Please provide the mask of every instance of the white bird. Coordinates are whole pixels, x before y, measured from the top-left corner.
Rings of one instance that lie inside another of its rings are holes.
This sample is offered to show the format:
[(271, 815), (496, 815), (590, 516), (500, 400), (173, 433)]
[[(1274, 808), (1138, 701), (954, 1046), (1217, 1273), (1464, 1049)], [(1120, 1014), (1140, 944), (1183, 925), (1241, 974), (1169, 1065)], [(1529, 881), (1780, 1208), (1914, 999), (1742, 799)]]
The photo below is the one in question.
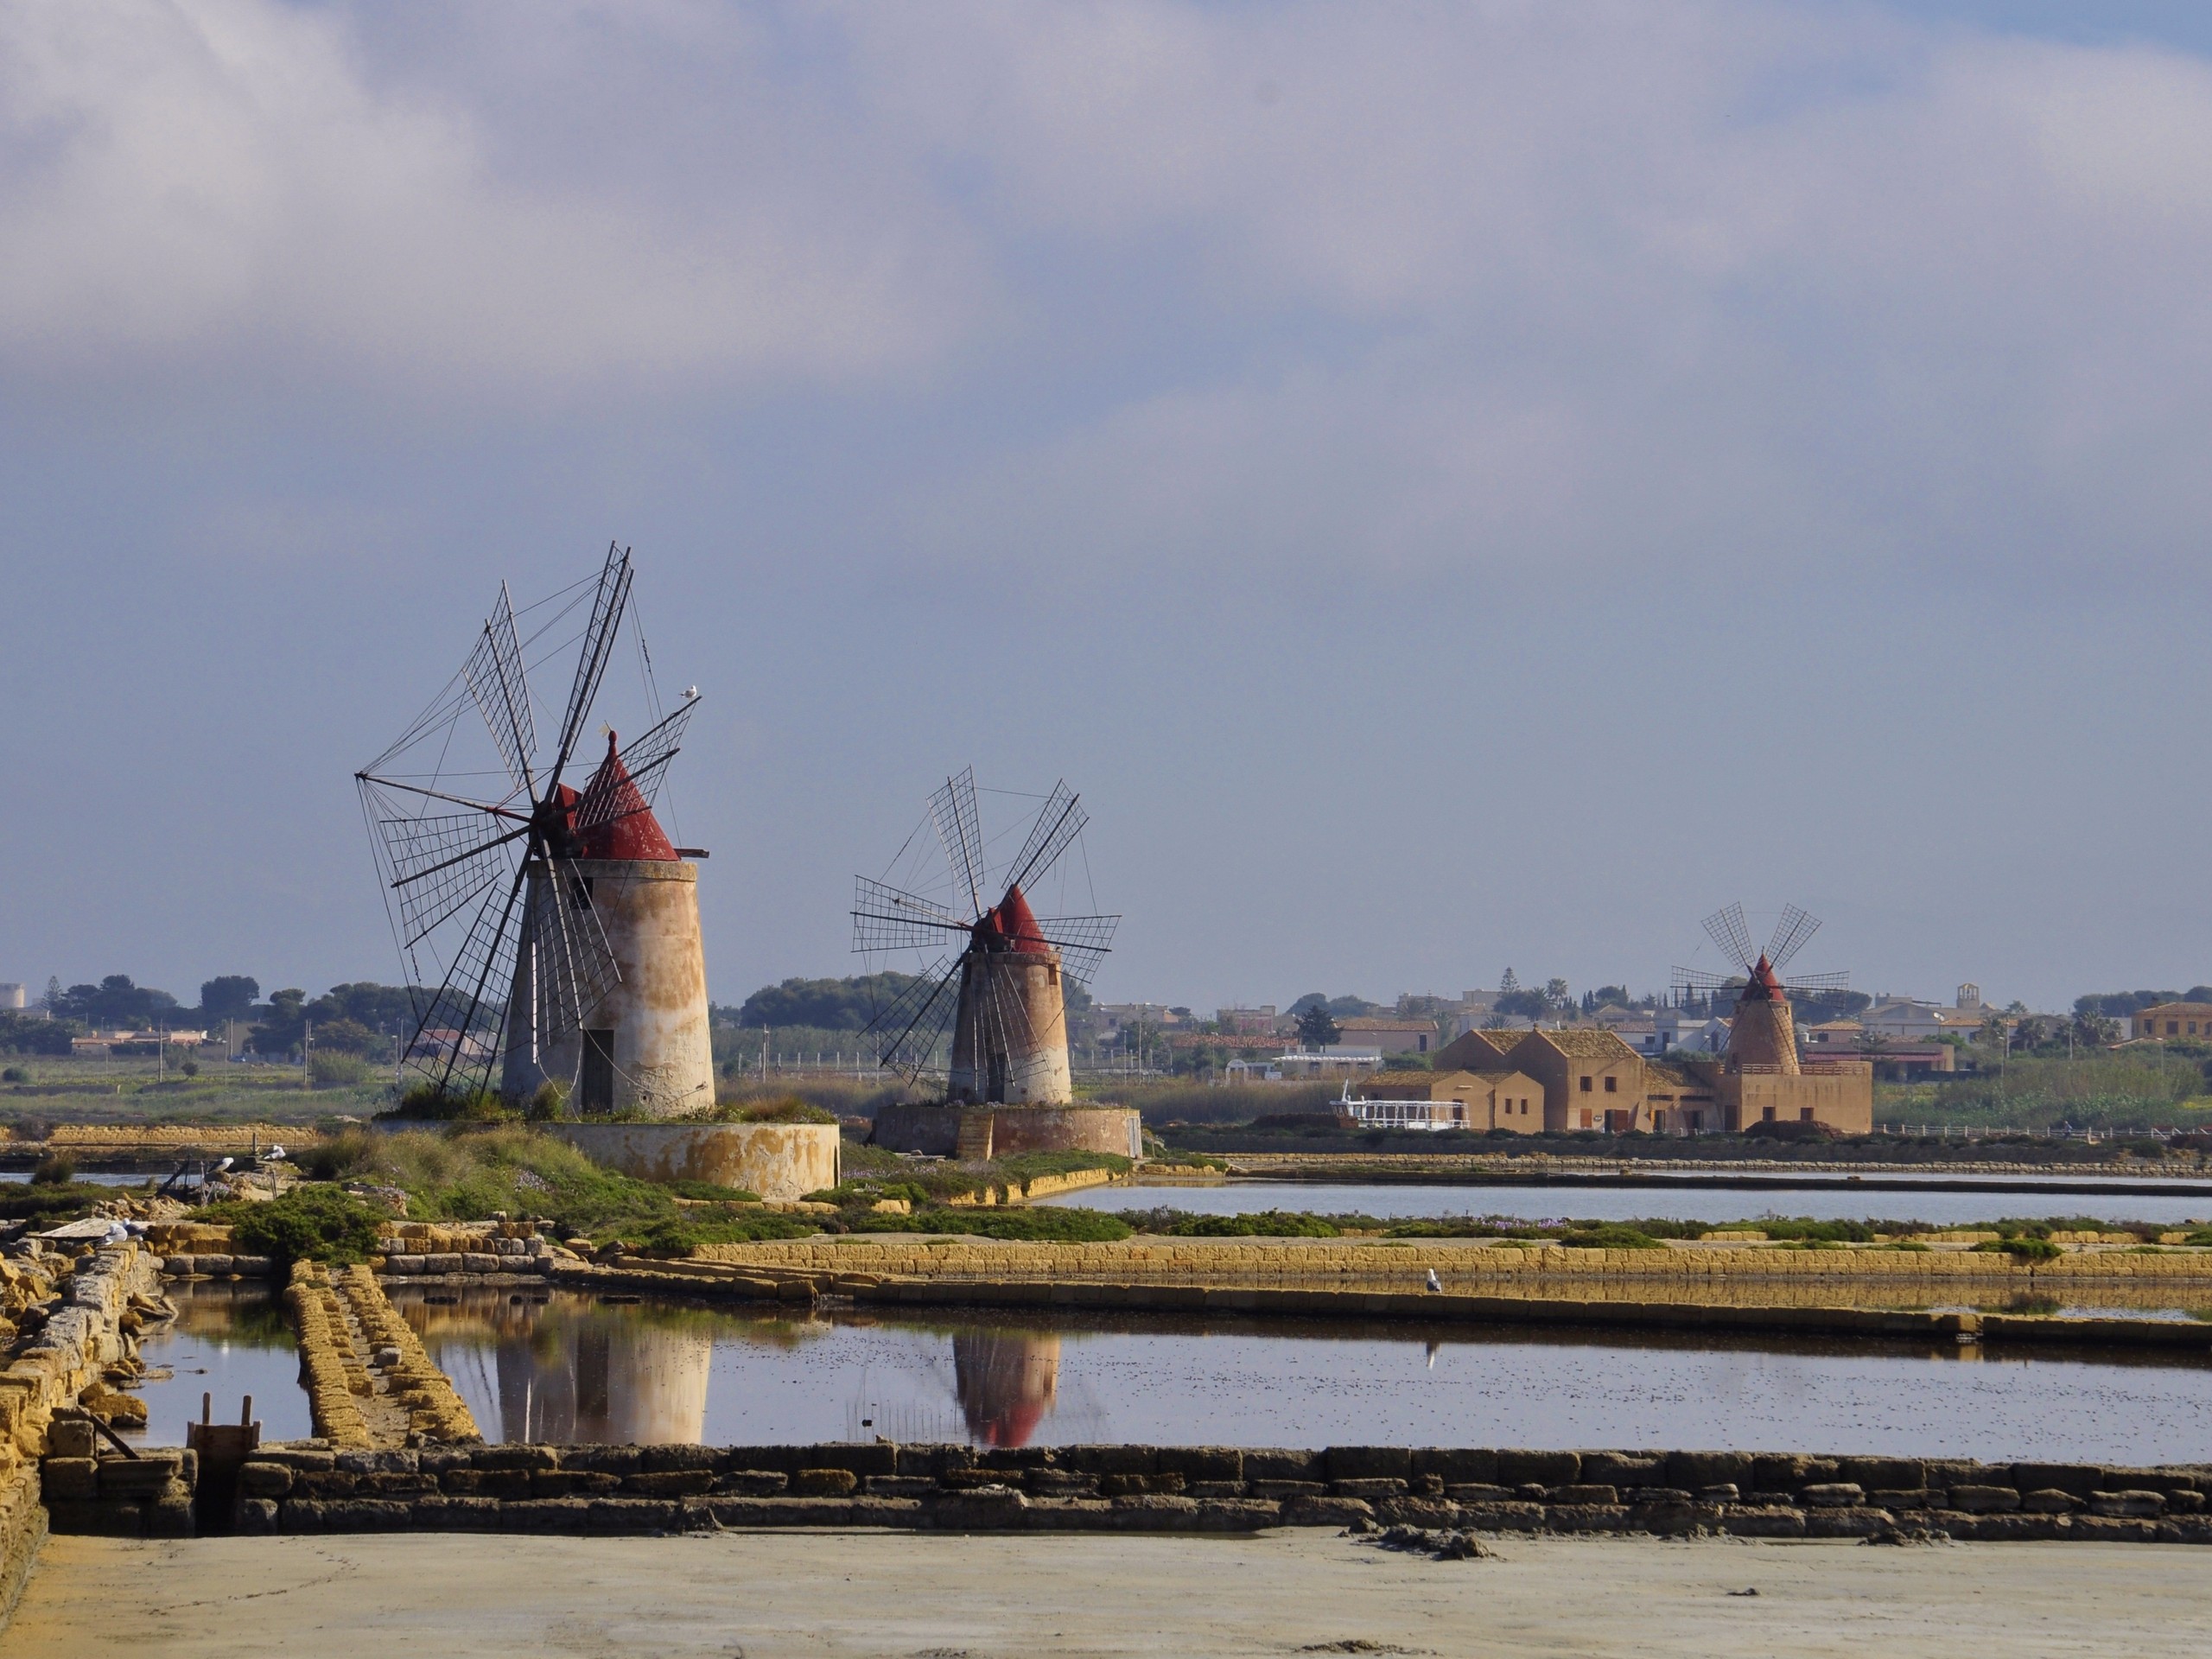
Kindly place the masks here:
[(1436, 1271), (1432, 1268), (1427, 1270), (1426, 1281), (1426, 1289), (1432, 1293), (1442, 1293), (1443, 1287)]
[(264, 1155), (268, 1160), (282, 1160), (287, 1157), (285, 1149), (281, 1144), (271, 1146)]
[(697, 699), (701, 694), (697, 687), (694, 685), (686, 689), (683, 695), (686, 701)]

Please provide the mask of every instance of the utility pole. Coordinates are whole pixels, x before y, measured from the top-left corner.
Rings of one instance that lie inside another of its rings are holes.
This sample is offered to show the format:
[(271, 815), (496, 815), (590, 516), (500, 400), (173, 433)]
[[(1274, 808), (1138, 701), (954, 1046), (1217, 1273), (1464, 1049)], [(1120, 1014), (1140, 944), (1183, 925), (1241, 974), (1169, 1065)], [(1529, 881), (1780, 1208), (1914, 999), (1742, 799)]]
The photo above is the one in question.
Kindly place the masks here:
[(767, 1082), (768, 1070), (768, 1046), (770, 1039), (770, 1027), (763, 1026), (763, 1045), (760, 1059), (760, 1082), (764, 1087)]
[(310, 1055), (312, 1035), (312, 1022), (310, 1018), (304, 1022), (302, 1052), (302, 1090), (312, 1090)]

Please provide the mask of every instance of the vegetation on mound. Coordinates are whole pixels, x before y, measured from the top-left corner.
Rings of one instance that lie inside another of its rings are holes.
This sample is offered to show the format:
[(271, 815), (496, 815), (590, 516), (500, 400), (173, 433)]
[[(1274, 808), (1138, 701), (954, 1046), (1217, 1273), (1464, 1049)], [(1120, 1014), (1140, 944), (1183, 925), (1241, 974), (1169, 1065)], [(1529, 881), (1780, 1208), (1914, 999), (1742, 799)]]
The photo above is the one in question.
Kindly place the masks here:
[(2017, 1262), (2031, 1262), (2055, 1259), (2063, 1254), (2062, 1247), (2048, 1239), (2024, 1236), (2019, 1236), (1994, 1241), (1981, 1242), (1971, 1247), (1974, 1253), (2004, 1253)]
[(1604, 1224), (1596, 1226), (1570, 1229), (1557, 1234), (1557, 1242), (1566, 1248), (1611, 1249), (1661, 1249), (1665, 1248), (1662, 1241), (1635, 1227), (1617, 1224)]
[(751, 1192), (702, 1183), (655, 1184), (600, 1166), (565, 1141), (522, 1125), (481, 1127), (457, 1124), (443, 1131), (377, 1135), (356, 1130), (343, 1134), (302, 1155), (302, 1169), (326, 1180), (349, 1180), (397, 1189), (406, 1196), (409, 1218), (430, 1221), (476, 1221), (503, 1215), (549, 1219), (563, 1235), (601, 1244), (617, 1238), (642, 1245), (649, 1235), (661, 1241), (655, 1253), (687, 1253), (699, 1244), (804, 1236), (817, 1230), (803, 1218), (741, 1207), (759, 1202)]
[(234, 1201), (208, 1208), (202, 1218), (232, 1225), (232, 1249), (239, 1255), (271, 1256), (281, 1269), (302, 1258), (333, 1264), (348, 1264), (363, 1261), (373, 1251), (385, 1214), (332, 1185), (308, 1182), (266, 1202)]
[(1173, 1236), (1219, 1237), (1267, 1236), (1328, 1238), (1338, 1236), (1344, 1230), (1334, 1221), (1312, 1213), (1273, 1211), (1226, 1215), (1184, 1216), (1157, 1230)]

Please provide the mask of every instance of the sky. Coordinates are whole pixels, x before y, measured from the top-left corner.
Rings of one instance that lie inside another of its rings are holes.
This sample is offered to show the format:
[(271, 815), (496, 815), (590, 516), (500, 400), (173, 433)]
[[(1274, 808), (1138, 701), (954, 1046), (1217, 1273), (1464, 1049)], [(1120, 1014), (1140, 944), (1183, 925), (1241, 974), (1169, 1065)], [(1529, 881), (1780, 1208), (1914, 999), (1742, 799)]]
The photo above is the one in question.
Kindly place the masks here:
[(275, 0), (22, 0), (0, 10), (0, 980), (128, 974), (185, 996), (217, 973), (308, 988), (400, 972), (352, 782), (457, 668), (505, 581), (521, 603), (585, 575), (620, 540), (661, 685), (703, 694), (664, 800), (677, 839), (712, 850), (700, 883), (712, 995), (849, 971), (851, 877), (888, 868), (938, 782), (972, 763), (994, 834), (1064, 776), (1089, 809), (1081, 898), (1125, 918), (1096, 994), (1196, 1007), (1494, 987), (1501, 974), (1660, 989), (1672, 964), (1719, 967), (1699, 918), (1741, 900), (1758, 930), (1793, 903), (1826, 921), (1798, 963), (1870, 990), (2063, 1007), (2081, 992), (2212, 979), (2202, 850), (2212, 476), (2212, 13), (2202, 5), (1637, 0), (1634, 3), (869, 5), (276, 3)]

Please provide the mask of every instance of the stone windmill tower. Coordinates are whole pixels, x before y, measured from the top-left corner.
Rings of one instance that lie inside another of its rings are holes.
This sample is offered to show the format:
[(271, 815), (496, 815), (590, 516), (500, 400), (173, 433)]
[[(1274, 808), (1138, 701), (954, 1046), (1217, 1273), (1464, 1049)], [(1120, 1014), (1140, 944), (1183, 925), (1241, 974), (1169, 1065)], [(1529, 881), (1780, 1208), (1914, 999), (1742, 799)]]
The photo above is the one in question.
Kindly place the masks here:
[[(662, 715), (641, 638), (638, 640), (649, 723), (626, 750), (608, 730), (605, 754), (581, 791), (567, 784), (623, 623), (632, 576), (627, 550), (612, 548), (599, 573), (517, 614), (505, 593), (461, 671), (394, 746), (355, 775), (416, 1010), (402, 1063), (429, 1100), (464, 1100), (493, 1086), (510, 1102), (531, 1101), (548, 1082), (561, 1086), (573, 1112), (669, 1115), (712, 1103), (714, 1090), (696, 876), (703, 849), (673, 847), (652, 808), (698, 699), (695, 690)], [(578, 653), (556, 741), (549, 757), (539, 753), (526, 662), (563, 654), (572, 641)], [(486, 776), (505, 782), (497, 798), (483, 799)]]
[(1765, 950), (1755, 951), (1740, 904), (1733, 904), (1706, 918), (1702, 927), (1727, 960), (1743, 964), (1739, 974), (1725, 975), (1676, 967), (1673, 983), (1678, 996), (1734, 992), (1737, 999), (1724, 1065), (1727, 1071), (1798, 1075), (1801, 1071), (1789, 990), (1827, 990), (1847, 988), (1847, 972), (1781, 977), (1781, 971), (1821, 926), (1819, 920), (1796, 906), (1786, 906)]
[(869, 954), (919, 950), (942, 953), (871, 1024), (882, 1065), (917, 1077), (944, 1067), (948, 1103), (1061, 1106), (1072, 1099), (1065, 1012), (1065, 983), (1087, 985), (1109, 947), (1118, 916), (1034, 916), (1027, 895), (1057, 865), (1088, 821), (1077, 798), (1059, 783), (1047, 798), (1017, 854), (995, 877), (988, 869), (971, 768), (950, 780), (931, 798), (930, 815), (945, 863), (937, 898), (857, 877), (854, 949)]

